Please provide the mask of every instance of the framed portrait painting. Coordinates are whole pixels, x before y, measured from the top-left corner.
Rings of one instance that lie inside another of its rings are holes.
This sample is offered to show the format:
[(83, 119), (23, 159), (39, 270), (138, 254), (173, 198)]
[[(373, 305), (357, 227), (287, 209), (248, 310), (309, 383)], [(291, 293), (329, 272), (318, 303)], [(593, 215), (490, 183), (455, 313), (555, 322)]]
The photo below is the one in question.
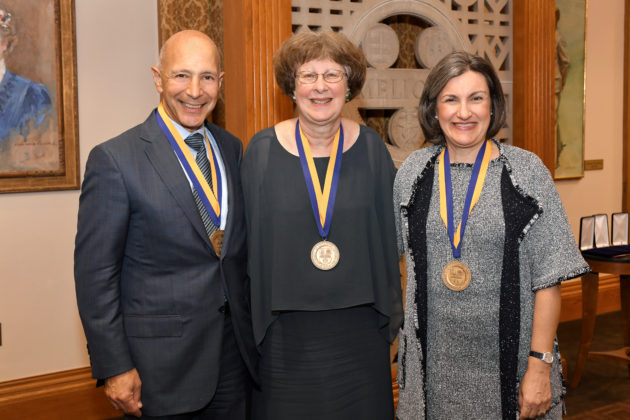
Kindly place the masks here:
[(71, 189), (79, 189), (78, 139), (74, 0), (0, 0), (0, 193)]
[(586, 51), (585, 46), (587, 14), (587, 0), (556, 0), (556, 51), (555, 74), (555, 93), (556, 107), (555, 130), (556, 156), (555, 179), (561, 179), (582, 177), (584, 172), (584, 137), (585, 105), (585, 65)]

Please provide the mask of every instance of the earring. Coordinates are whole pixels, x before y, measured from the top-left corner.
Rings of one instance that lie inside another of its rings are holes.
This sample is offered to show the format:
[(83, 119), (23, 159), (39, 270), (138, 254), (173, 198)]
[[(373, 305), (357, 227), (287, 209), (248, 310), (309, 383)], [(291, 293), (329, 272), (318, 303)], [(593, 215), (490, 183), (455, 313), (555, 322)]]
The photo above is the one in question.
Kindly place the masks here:
[(433, 117), (436, 119), (438, 119), (438, 115), (437, 114)]
[(350, 91), (347, 91), (345, 96), (346, 102), (349, 102), (350, 101), (352, 97)]
[(291, 97), (291, 99), (295, 102), (296, 101), (296, 97), (294, 93)]

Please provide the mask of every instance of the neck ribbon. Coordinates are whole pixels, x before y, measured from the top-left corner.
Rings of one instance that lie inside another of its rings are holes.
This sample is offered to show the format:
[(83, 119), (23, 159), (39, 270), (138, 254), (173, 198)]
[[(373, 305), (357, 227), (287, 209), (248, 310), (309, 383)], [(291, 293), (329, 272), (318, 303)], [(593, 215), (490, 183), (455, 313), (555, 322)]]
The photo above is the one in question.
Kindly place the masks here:
[(174, 150), (180, 162), (192, 183), (212, 221), (219, 228), (221, 224), (220, 216), (222, 196), (222, 181), (216, 154), (214, 153), (204, 129), (205, 145), (207, 151), (211, 158), (209, 160), (213, 186), (211, 189), (205, 177), (199, 168), (197, 163), (193, 157), (188, 146), (182, 138), (177, 129), (165, 111), (162, 103), (159, 104), (156, 114), (158, 124)]
[(440, 203), (440, 215), (446, 227), (451, 243), (454, 258), (460, 258), (461, 254), (461, 241), (463, 238), (469, 214), (479, 199), (483, 186), (491, 158), (492, 150), (490, 141), (486, 140), (477, 154), (468, 188), (463, 210), (462, 218), (455, 232), (453, 218), (453, 200), (449, 153), (447, 146), (443, 149), (439, 157), (439, 181)]
[(297, 147), (301, 164), (315, 219), (320, 235), (323, 239), (327, 238), (330, 230), (335, 199), (338, 186), (343, 150), (344, 135), (341, 124), (334, 138), (330, 155), (323, 189), (322, 189), (315, 166), (308, 140), (301, 130), (298, 119), (296, 123), (295, 135)]

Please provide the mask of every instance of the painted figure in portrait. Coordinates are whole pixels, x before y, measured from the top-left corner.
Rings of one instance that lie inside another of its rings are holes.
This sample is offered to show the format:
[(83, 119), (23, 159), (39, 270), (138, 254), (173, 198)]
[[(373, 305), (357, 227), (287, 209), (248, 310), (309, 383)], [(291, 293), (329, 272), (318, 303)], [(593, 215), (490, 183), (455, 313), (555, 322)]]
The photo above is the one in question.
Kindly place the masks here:
[[(53, 171), (59, 169), (59, 142), (57, 136), (54, 103), (54, 97), (46, 85), (21, 73), (32, 60), (44, 61), (40, 66), (30, 66), (34, 69), (34, 74), (47, 73), (48, 68), (42, 72), (38, 68), (51, 66), (45, 62), (50, 61), (54, 64), (55, 45), (46, 45), (49, 41), (44, 40), (41, 47), (46, 49), (54, 59), (48, 60), (40, 55), (37, 50), (30, 49), (34, 37), (46, 38), (44, 33), (33, 34), (30, 38), (24, 35), (25, 43), (20, 42), (24, 34), (19, 27), (25, 19), (19, 20), (17, 12), (8, 8), (0, 1), (0, 175), (11, 175), (22, 172)], [(45, 18), (47, 6), (40, 15)], [(52, 67), (51, 76), (55, 77), (54, 67)], [(19, 51), (26, 47), (27, 51)], [(18, 55), (13, 60), (13, 54)]]
[(14, 45), (16, 35), (11, 13), (0, 9), (0, 74), (2, 78), (0, 84), (0, 141), (7, 139), (12, 133), (17, 133), (25, 137), (29, 129), (39, 129), (51, 107), (51, 101), (49, 93), (45, 86), (27, 79), (11, 72), (6, 67), (4, 56), (10, 53)]

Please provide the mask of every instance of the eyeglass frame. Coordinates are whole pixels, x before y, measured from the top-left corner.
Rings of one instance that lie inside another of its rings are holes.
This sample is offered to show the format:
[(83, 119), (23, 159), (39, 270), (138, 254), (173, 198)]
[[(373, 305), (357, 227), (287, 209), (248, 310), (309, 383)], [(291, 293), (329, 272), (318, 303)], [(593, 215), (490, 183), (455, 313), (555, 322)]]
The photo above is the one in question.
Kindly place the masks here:
[[(323, 80), (327, 83), (338, 83), (349, 76), (345, 70), (336, 70), (330, 69), (323, 73), (319, 73), (308, 71), (296, 72), (295, 76), (296, 80), (303, 84), (310, 85), (314, 84), (318, 81), (320, 76), (321, 76)], [(339, 80), (331, 81), (326, 79), (326, 75), (330, 74), (332, 72), (339, 73), (340, 77)], [(316, 77), (312, 82), (304, 81), (301, 75), (306, 73), (307, 74), (314, 74)]]

